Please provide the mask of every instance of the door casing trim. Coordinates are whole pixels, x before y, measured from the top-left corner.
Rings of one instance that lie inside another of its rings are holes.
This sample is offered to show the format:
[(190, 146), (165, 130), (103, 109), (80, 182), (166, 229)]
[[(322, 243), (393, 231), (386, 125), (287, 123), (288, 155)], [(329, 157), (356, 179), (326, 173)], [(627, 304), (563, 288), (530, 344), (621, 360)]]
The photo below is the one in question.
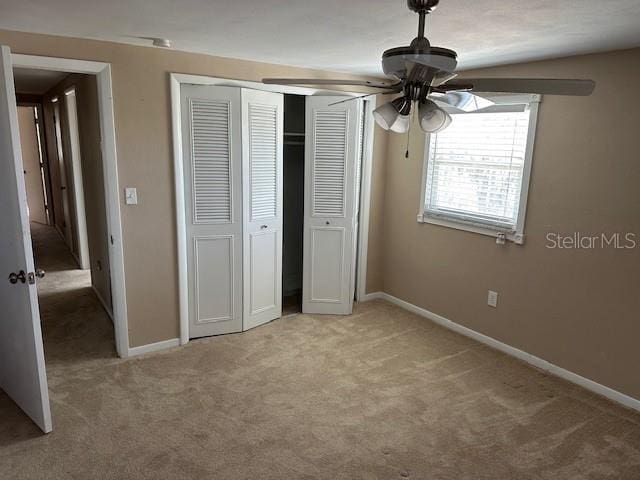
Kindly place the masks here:
[(118, 173), (111, 71), (110, 63), (54, 57), (18, 54), (12, 54), (13, 67), (95, 75), (97, 83), (101, 137), (101, 148), (103, 168), (107, 222), (110, 237), (109, 242), (110, 278), (112, 290), (113, 316), (116, 349), (119, 356), (125, 358), (131, 355), (128, 335), (124, 259), (120, 205)]

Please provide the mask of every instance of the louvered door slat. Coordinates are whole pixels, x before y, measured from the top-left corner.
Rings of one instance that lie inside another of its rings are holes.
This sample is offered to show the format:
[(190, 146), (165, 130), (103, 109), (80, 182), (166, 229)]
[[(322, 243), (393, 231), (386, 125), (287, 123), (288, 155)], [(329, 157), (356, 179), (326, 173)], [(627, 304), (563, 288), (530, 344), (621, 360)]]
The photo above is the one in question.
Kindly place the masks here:
[(314, 114), (314, 153), (313, 176), (313, 216), (345, 216), (345, 185), (347, 146), (347, 139), (346, 135), (348, 120), (348, 114), (347, 110), (341, 111), (316, 110)]
[(197, 99), (191, 99), (191, 108), (192, 166), (194, 223), (217, 223), (230, 222), (232, 213), (232, 198), (230, 152), (230, 107), (228, 102)]
[(251, 192), (250, 196), (251, 206), (250, 216), (252, 220), (275, 218), (277, 209), (277, 108), (273, 105), (267, 105), (249, 104), (249, 124)]

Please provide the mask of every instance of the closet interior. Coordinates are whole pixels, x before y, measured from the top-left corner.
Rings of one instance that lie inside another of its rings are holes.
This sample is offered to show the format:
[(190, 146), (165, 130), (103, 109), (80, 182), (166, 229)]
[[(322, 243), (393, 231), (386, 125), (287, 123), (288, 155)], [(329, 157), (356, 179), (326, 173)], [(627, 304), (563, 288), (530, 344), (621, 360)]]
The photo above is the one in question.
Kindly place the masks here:
[(282, 312), (282, 316), (301, 312), (302, 308), (303, 258), (304, 196), (305, 170), (305, 96), (289, 94), (284, 94), (284, 101), (283, 182), (283, 221)]

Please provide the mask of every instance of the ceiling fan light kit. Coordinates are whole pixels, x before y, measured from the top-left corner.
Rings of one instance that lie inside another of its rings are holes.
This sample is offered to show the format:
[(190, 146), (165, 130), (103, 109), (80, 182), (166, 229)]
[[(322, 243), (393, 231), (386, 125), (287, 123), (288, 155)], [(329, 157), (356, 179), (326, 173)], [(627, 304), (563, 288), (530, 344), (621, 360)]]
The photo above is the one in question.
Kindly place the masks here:
[(388, 103), (384, 104), (373, 111), (374, 120), (384, 129), (393, 131), (399, 133), (404, 133), (408, 131), (410, 121), (411, 103), (404, 97), (399, 97)]
[(492, 101), (473, 92), (492, 93), (522, 93), (583, 96), (592, 94), (596, 84), (590, 80), (508, 78), (456, 78), (457, 53), (449, 49), (431, 46), (430, 41), (424, 36), (426, 16), (435, 10), (441, 0), (407, 0), (408, 8), (419, 15), (418, 34), (409, 45), (388, 49), (382, 55), (382, 69), (385, 74), (395, 78), (390, 83), (366, 81), (315, 79), (285, 79), (277, 78), (263, 79), (263, 83), (291, 85), (355, 85), (377, 89), (377, 93), (400, 94), (403, 95), (377, 108), (373, 113), (374, 119), (382, 129), (405, 134), (410, 126), (410, 116), (412, 105), (418, 105), (419, 124), (422, 130), (428, 133), (437, 133), (451, 124), (452, 118), (445, 108), (463, 112), (472, 112), (484, 109), (493, 105)]
[(422, 130), (426, 133), (436, 133), (448, 127), (452, 121), (452, 117), (445, 111), (436, 105), (433, 101), (427, 99), (419, 104), (419, 123)]

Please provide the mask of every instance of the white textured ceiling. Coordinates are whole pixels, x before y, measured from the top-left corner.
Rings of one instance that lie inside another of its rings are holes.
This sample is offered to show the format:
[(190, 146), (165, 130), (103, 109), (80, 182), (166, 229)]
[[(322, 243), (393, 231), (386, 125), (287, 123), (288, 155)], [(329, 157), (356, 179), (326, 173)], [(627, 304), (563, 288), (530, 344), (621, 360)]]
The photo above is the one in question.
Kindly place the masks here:
[[(141, 36), (169, 38), (176, 49), (223, 56), (357, 73), (380, 74), (380, 56), (385, 49), (408, 44), (416, 34), (417, 16), (408, 10), (403, 0), (57, 0), (0, 0), (0, 28), (78, 37), (93, 38), (136, 44), (150, 44), (132, 37)], [(438, 10), (427, 20), (427, 35), (433, 45), (454, 49), (459, 53), (460, 68), (467, 68), (640, 46), (640, 0), (441, 0)]]

